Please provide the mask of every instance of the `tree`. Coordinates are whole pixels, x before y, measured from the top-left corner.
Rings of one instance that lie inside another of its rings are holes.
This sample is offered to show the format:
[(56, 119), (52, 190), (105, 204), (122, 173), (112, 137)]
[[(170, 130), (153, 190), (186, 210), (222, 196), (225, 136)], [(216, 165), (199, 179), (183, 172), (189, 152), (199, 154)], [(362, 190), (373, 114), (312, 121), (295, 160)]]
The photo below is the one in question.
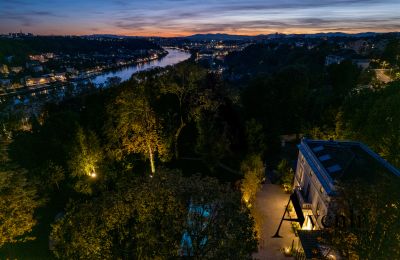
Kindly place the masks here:
[(105, 86), (108, 87), (112, 87), (120, 85), (120, 84), (122, 80), (120, 77), (115, 76), (113, 77), (108, 77), (105, 83)]
[(289, 162), (285, 159), (283, 160), (281, 160), (277, 167), (278, 179), (278, 183), (284, 188), (285, 192), (292, 192), (293, 184), (294, 172), (292, 168), (290, 167)]
[(251, 254), (257, 250), (257, 245), (256, 234), (254, 231), (254, 221), (250, 214), (249, 210), (241, 201), (240, 193), (232, 191), (228, 184), (220, 184), (216, 179), (207, 177), (201, 178), (198, 174), (187, 179), (187, 183), (185, 187), (184, 197), (190, 198), (190, 204), (192, 207), (192, 213), (189, 208), (188, 226), (186, 224), (186, 232), (190, 236), (192, 244), (188, 255), (196, 259), (251, 259)]
[(59, 191), (60, 189), (60, 184), (65, 178), (65, 173), (63, 167), (54, 163), (50, 160), (47, 165), (46, 165), (44, 169), (41, 169), (41, 181), (46, 184), (47, 188), (54, 189), (54, 185)]
[[(257, 243), (254, 237), (252, 220), (246, 207), (242, 207), (239, 194), (234, 192), (226, 185), (219, 184), (217, 180), (210, 178), (202, 178), (198, 175), (188, 178), (175, 171), (161, 170), (153, 178), (141, 177), (137, 179), (125, 178), (118, 183), (116, 191), (106, 192), (99, 197), (87, 201), (71, 202), (67, 208), (65, 216), (56, 222), (51, 233), (51, 241), (53, 241), (53, 251), (58, 258), (101, 259), (115, 258), (144, 259), (165, 259), (178, 258), (182, 249), (182, 239), (185, 232), (191, 236), (193, 245), (190, 255), (197, 259), (216, 259), (227, 257), (250, 258), (252, 252), (256, 250)], [(201, 207), (212, 206), (211, 217), (201, 222), (192, 223), (201, 220), (194, 217), (191, 223), (188, 218), (190, 205), (197, 205)]]
[(254, 225), (253, 229), (258, 239), (262, 236), (262, 226), (264, 222), (264, 218), (261, 213), (258, 207), (255, 206), (256, 195), (261, 189), (263, 180), (265, 179), (265, 168), (260, 155), (253, 154), (247, 157), (241, 164), (241, 170), (244, 175), (241, 185), (242, 199), (245, 203), (249, 210), (251, 215), (254, 220)]
[(353, 139), (362, 141), (370, 146), (387, 160), (396, 166), (400, 166), (400, 127), (398, 123), (400, 120), (400, 111), (398, 108), (400, 105), (400, 99), (399, 82), (393, 82), (384, 88), (377, 90), (364, 90), (349, 97), (344, 103), (336, 119), (336, 130), (338, 138), (347, 139)]
[(386, 46), (382, 55), (384, 59), (385, 59), (394, 65), (400, 65), (400, 41), (397, 39), (391, 39)]
[(256, 194), (261, 188), (262, 181), (265, 177), (265, 168), (261, 159), (260, 155), (250, 155), (242, 162), (241, 166), (241, 170), (244, 174), (244, 178), (242, 181), (241, 189), (243, 197), (243, 199), (249, 207), (253, 204), (255, 200)]
[(178, 112), (179, 122), (174, 135), (174, 147), (175, 157), (179, 158), (178, 144), (178, 140), (183, 129), (194, 116), (200, 92), (201, 91), (199, 85), (201, 80), (205, 77), (206, 71), (197, 66), (190, 63), (184, 63), (176, 66), (166, 75), (162, 81), (161, 88), (161, 92), (165, 94), (171, 94), (175, 96), (178, 102)]
[(266, 142), (266, 138), (262, 124), (261, 124), (254, 119), (250, 119), (250, 120), (246, 122), (246, 137), (247, 141), (248, 149), (250, 153), (254, 153), (265, 154), (267, 147)]
[(342, 98), (348, 94), (351, 89), (355, 88), (357, 84), (358, 78), (361, 72), (361, 70), (349, 60), (348, 60), (338, 64), (329, 65), (328, 70), (329, 78), (332, 85), (333, 91), (337, 98)]
[(346, 217), (343, 222), (339, 222), (340, 226), (328, 222), (327, 234), (324, 238), (345, 256), (348, 257), (355, 254), (361, 259), (396, 259), (400, 258), (400, 201), (399, 203), (400, 194), (398, 187), (400, 183), (397, 176), (382, 176), (374, 178), (374, 182), (367, 182), (359, 180), (349, 181), (341, 184), (338, 189), (339, 195), (333, 202), (334, 214)]
[(72, 151), (70, 155), (71, 158), (68, 164), (71, 171), (71, 175), (76, 178), (77, 178), (77, 182), (75, 184), (75, 190), (86, 193), (91, 193), (92, 191), (90, 183), (88, 178), (96, 178), (98, 173), (97, 170), (102, 162), (103, 156), (98, 139), (94, 132), (90, 131), (86, 133), (84, 131), (80, 126), (76, 131), (75, 141), (73, 144)]
[(225, 122), (214, 117), (203, 114), (198, 120), (196, 125), (198, 134), (195, 149), (198, 154), (200, 154), (203, 160), (208, 166), (211, 169), (215, 169), (214, 168), (220, 161), (223, 158), (230, 153), (231, 153), (230, 149), (231, 141), (229, 135), (228, 127)]
[(108, 126), (107, 133), (109, 137), (116, 145), (116, 151), (119, 156), (124, 153), (140, 153), (148, 157), (150, 161), (151, 174), (154, 175), (156, 170), (155, 163), (157, 154), (161, 157), (163, 156), (167, 158), (169, 150), (167, 143), (164, 139), (161, 122), (154, 111), (149, 98), (145, 92), (144, 86), (138, 82), (132, 81), (133, 85), (129, 85), (129, 88), (125, 88), (109, 106), (108, 110), (110, 117), (110, 122)]
[(65, 216), (56, 222), (51, 233), (51, 239), (54, 243), (53, 251), (58, 258), (101, 259), (123, 258), (144, 259), (162, 259), (176, 257), (179, 249), (181, 235), (181, 229), (185, 221), (186, 212), (183, 206), (179, 201), (173, 189), (163, 183), (164, 179), (155, 174), (154, 178), (147, 178), (133, 181), (128, 179), (120, 183), (119, 189), (115, 192), (108, 192), (103, 194), (98, 198), (84, 202), (71, 202), (67, 208)]
[(4, 165), (0, 167), (0, 248), (6, 243), (11, 243), (24, 242), (35, 238), (28, 236), (37, 222), (34, 217), (34, 213), (37, 208), (42, 205), (43, 201), (39, 201), (35, 187), (29, 184), (25, 176), (25, 170), (11, 165)]
[(264, 131), (263, 135), (267, 137), (265, 140), (269, 149), (274, 148), (277, 137), (283, 133), (299, 133), (305, 121), (308, 97), (310, 81), (305, 68), (301, 66), (289, 66), (282, 69), (278, 72), (274, 74), (255, 78), (250, 81), (248, 85), (243, 91), (241, 97), (246, 117), (249, 122), (254, 119), (259, 124), (263, 127)]

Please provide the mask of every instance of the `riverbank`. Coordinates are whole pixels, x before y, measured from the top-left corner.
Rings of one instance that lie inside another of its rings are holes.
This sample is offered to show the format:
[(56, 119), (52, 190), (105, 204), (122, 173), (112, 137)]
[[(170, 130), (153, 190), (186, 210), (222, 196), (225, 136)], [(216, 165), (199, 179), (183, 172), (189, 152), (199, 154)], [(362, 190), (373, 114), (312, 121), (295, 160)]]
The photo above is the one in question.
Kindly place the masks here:
[(111, 68), (106, 70), (77, 79), (72, 79), (68, 81), (62, 82), (57, 82), (48, 84), (38, 85), (34, 87), (25, 87), (21, 88), (17, 91), (4, 93), (0, 93), (0, 97), (6, 98), (29, 94), (46, 90), (61, 88), (69, 85), (70, 84), (76, 84), (88, 82), (92, 82), (93, 84), (98, 85), (106, 83), (107, 79), (113, 77), (117, 77), (121, 78), (121, 81), (125, 81), (129, 79), (132, 75), (138, 72), (143, 71), (157, 67), (164, 67), (176, 64), (185, 60), (189, 59), (191, 55), (187, 52), (173, 48), (164, 48), (167, 54), (157, 59), (149, 59), (148, 61), (129, 65), (125, 65)]

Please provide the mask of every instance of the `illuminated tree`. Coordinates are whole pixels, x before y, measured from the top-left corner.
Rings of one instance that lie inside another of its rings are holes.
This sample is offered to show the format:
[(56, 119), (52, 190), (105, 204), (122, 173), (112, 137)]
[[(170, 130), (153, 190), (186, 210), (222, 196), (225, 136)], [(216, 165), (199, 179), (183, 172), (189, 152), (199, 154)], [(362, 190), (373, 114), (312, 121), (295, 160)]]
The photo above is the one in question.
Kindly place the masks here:
[(83, 129), (79, 127), (77, 131), (73, 145), (71, 154), (71, 158), (68, 163), (71, 170), (72, 176), (77, 178), (75, 185), (75, 189), (81, 192), (87, 193), (91, 193), (91, 187), (89, 178), (96, 178), (98, 173), (97, 172), (98, 168), (102, 162), (103, 156), (101, 148), (98, 140), (94, 132), (88, 131), (86, 134)]
[(0, 248), (6, 243), (12, 243), (23, 242), (34, 239), (28, 235), (37, 222), (34, 218), (34, 213), (37, 208), (42, 205), (42, 202), (38, 200), (36, 189), (31, 185), (28, 182), (25, 176), (25, 171), (19, 168), (8, 165), (2, 165), (0, 168)]
[(260, 155), (250, 155), (242, 162), (241, 166), (241, 170), (244, 175), (244, 180), (243, 178), (241, 188), (243, 199), (249, 207), (253, 204), (257, 193), (261, 188), (261, 184), (265, 176), (265, 168), (261, 159)]
[(168, 145), (164, 140), (162, 134), (162, 127), (160, 122), (151, 105), (143, 85), (136, 82), (136, 84), (127, 88), (118, 95), (114, 102), (109, 107), (109, 112), (111, 121), (108, 126), (107, 133), (111, 140), (117, 144), (115, 151), (120, 157), (125, 153), (136, 153), (145, 155), (150, 161), (151, 174), (154, 175), (156, 169), (155, 164), (156, 156), (168, 156)]

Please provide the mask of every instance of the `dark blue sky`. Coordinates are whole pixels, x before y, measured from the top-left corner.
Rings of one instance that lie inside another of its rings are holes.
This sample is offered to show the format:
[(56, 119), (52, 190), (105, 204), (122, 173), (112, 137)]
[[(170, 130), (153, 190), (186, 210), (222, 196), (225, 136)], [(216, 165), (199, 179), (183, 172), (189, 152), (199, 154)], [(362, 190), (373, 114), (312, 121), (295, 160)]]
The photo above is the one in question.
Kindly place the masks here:
[(340, 31), (349, 32), (374, 31), (400, 31), (400, 0), (248, 0), (149, 0), (145, 1), (137, 0), (0, 0), (0, 33), (16, 32), (20, 30), (37, 34), (94, 34), (105, 33), (131, 35), (155, 35), (170, 36), (185, 35), (197, 33), (214, 33), (221, 32), (252, 35), (256, 34), (280, 32), (285, 33), (307, 33)]

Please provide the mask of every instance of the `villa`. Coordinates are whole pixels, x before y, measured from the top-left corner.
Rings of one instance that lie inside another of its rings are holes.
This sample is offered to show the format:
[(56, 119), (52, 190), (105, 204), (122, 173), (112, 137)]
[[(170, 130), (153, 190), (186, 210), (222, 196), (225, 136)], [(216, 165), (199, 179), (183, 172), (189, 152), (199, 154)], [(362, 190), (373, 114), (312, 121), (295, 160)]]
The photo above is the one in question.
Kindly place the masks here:
[(300, 221), (301, 230), (299, 230), (299, 245), (303, 247), (306, 259), (313, 259), (310, 248), (316, 245), (316, 238), (318, 231), (324, 229), (323, 216), (328, 215), (332, 209), (332, 199), (337, 193), (335, 187), (343, 180), (347, 180), (359, 177), (373, 182), (374, 176), (381, 174), (387, 174), (400, 177), (400, 171), (383, 159), (369, 148), (365, 145), (359, 142), (345, 141), (331, 141), (303, 139), (298, 146), (299, 151), (296, 171), (294, 179), (294, 192), (291, 197), (291, 201), (296, 211), (297, 216)]

